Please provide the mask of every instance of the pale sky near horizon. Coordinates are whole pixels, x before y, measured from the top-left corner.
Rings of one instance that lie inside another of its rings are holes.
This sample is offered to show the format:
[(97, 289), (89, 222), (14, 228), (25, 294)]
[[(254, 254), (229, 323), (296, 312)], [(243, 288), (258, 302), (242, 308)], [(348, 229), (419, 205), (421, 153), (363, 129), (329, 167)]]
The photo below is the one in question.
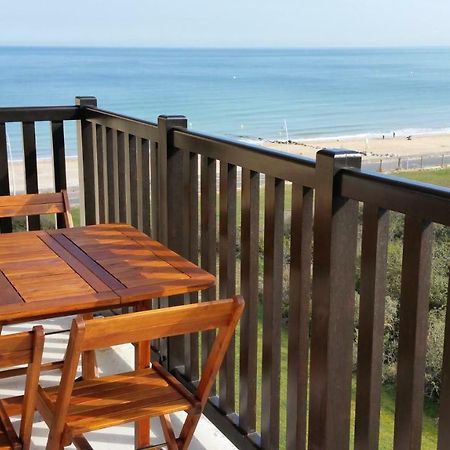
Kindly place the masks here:
[(411, 46), (450, 45), (450, 0), (223, 0), (219, 2), (203, 0), (172, 0), (168, 2), (156, 2), (141, 0), (110, 0), (106, 1), (94, 0), (35, 0), (9, 1), (2, 0), (0, 19), (0, 45), (48, 45), (178, 47), (318, 47)]

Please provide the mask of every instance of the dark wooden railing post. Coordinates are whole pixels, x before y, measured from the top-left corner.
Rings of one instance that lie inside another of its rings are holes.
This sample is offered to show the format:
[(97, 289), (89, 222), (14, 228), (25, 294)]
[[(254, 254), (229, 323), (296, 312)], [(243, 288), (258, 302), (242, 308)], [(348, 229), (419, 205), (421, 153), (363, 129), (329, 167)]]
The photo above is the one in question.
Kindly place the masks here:
[[(96, 170), (94, 152), (94, 143), (93, 124), (81, 118), (77, 125), (78, 156), (79, 176), (80, 219), (80, 223), (87, 225), (96, 223), (96, 209), (95, 174)], [(76, 105), (81, 106), (97, 106), (97, 99), (94, 97), (82, 97), (76, 96), (75, 101)]]
[(358, 153), (344, 150), (325, 149), (317, 152), (316, 165), (316, 182), (314, 232), (314, 255), (312, 309), (312, 321), (310, 381), (309, 448), (325, 450), (347, 450), (349, 446), (352, 366), (353, 327), (355, 292), (355, 262), (357, 238), (357, 222), (358, 208), (357, 202), (337, 195), (338, 170), (347, 167), (361, 167), (361, 158)]
[[(157, 150), (158, 204), (158, 240), (179, 254), (188, 257), (189, 249), (189, 205), (183, 203), (185, 180), (188, 173), (189, 158), (187, 153), (174, 147), (172, 141), (171, 130), (175, 127), (187, 128), (187, 119), (183, 116), (158, 116), (159, 140)], [(181, 336), (168, 339), (167, 364), (170, 369), (176, 368), (184, 372), (185, 360), (185, 338)], [(184, 295), (168, 297), (168, 306), (174, 306), (184, 304)]]

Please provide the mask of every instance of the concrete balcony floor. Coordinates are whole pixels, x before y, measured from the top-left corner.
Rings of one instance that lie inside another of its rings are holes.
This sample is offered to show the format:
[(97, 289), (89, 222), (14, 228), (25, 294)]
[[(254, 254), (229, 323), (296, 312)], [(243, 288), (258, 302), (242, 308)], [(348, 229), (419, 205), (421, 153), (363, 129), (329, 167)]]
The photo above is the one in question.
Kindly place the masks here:
[[(104, 450), (134, 449), (134, 425), (132, 423), (121, 426), (109, 428), (86, 434), (87, 439), (95, 450)], [(97, 351), (97, 359), (101, 376), (116, 373), (132, 370), (134, 358), (132, 344), (128, 344)], [(189, 449), (194, 450), (232, 450), (236, 448), (204, 415), (199, 423), (193, 440)], [(46, 341), (44, 349), (44, 362), (61, 359), (63, 358), (68, 338), (68, 332), (46, 336)], [(48, 428), (38, 413), (36, 413), (33, 427), (32, 444), (32, 449), (45, 449), (48, 432)], [(7, 397), (23, 394), (24, 377), (13, 378), (0, 380), (0, 397)], [(59, 318), (39, 322), (44, 325), (47, 332), (69, 329), (72, 318)], [(45, 387), (59, 384), (60, 371), (42, 373), (40, 380), (41, 385)], [(153, 445), (164, 442), (158, 418), (152, 419), (151, 430), (151, 444)], [(30, 330), (34, 323), (27, 323), (8, 326), (4, 328), (3, 334)], [(184, 421), (185, 413), (171, 414), (174, 430), (177, 435)], [(13, 425), (17, 426), (20, 420), (13, 418)], [(76, 449), (72, 445), (69, 449)]]

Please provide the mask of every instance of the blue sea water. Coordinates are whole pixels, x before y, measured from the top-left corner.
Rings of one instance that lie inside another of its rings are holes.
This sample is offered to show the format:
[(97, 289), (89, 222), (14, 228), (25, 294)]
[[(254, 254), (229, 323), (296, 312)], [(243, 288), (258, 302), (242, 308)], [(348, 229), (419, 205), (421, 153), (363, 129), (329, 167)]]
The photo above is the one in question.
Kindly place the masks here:
[[(95, 95), (100, 107), (154, 121), (159, 114), (185, 114), (192, 129), (218, 134), (248, 138), (292, 139), (377, 133), (433, 131), (450, 128), (450, 48), (377, 49), (162, 49), (0, 47), (0, 106), (60, 105), (73, 104), (75, 95)], [(41, 156), (49, 155), (48, 124), (37, 126), (38, 149)], [(12, 125), (8, 129), (12, 152), (18, 158), (21, 153), (20, 129)], [(69, 153), (75, 154), (74, 131), (70, 126), (67, 130)]]

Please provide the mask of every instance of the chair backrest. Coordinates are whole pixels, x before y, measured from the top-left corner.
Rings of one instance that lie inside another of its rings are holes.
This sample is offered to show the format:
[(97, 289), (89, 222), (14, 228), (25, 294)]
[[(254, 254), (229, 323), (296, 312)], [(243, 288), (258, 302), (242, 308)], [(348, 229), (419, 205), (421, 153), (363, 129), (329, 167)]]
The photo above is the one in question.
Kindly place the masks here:
[(216, 338), (202, 372), (202, 376), (196, 394), (203, 407), (208, 399), (208, 395), (233, 335), (234, 331), (244, 308), (244, 300), (239, 295), (234, 298), (159, 309), (85, 321), (80, 315), (73, 321), (69, 339), (56, 407), (61, 417), (66, 415), (81, 353), (87, 351), (127, 343), (133, 343), (209, 330), (218, 329)]
[(61, 192), (44, 194), (30, 194), (6, 196), (0, 196), (0, 218), (10, 218), (22, 216), (30, 216), (35, 215), (59, 213), (63, 215), (66, 227), (73, 227), (73, 224), (67, 192), (63, 189)]
[(4, 425), (10, 441), (14, 444), (19, 445), (25, 450), (30, 448), (31, 435), (33, 419), (36, 404), (38, 384), (40, 372), (44, 341), (44, 331), (42, 326), (34, 326), (33, 331), (0, 336), (0, 369), (23, 364), (28, 364), (23, 402), (19, 438), (15, 432), (3, 405), (0, 401), (0, 417)]

